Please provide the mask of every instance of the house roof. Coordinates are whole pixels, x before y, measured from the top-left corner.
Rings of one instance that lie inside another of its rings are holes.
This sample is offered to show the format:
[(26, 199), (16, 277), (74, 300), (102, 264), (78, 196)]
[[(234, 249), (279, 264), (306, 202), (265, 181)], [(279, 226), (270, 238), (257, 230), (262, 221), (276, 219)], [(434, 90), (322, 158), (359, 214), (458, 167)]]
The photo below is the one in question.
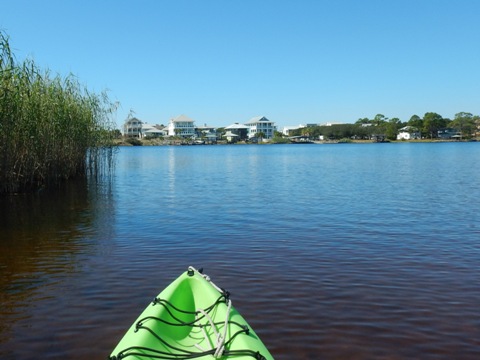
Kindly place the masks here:
[(237, 137), (240, 135), (230, 132), (225, 133), (223, 136), (226, 137)]
[(147, 123), (143, 123), (142, 125), (142, 129), (152, 129), (155, 127), (152, 125)]
[(413, 131), (417, 131), (419, 130), (415, 127), (411, 126), (406, 126), (401, 128), (398, 130), (408, 132)]
[(258, 117), (253, 117), (253, 118), (249, 120), (250, 121), (245, 124), (249, 125), (247, 124), (253, 124), (261, 122), (272, 123), (274, 123), (266, 118), (267, 117), (261, 116), (256, 116)]
[(248, 127), (242, 124), (236, 123), (233, 124), (226, 127), (224, 128), (227, 129), (248, 129)]
[(194, 122), (194, 120), (190, 119), (190, 118), (183, 114), (171, 119), (172, 122)]

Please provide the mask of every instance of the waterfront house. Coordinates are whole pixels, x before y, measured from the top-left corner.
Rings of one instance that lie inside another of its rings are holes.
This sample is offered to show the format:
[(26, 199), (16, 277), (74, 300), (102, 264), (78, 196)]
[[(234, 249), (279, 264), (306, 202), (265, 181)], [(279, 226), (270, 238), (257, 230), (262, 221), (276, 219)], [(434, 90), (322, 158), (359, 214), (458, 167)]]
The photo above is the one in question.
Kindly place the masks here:
[(238, 141), (239, 137), (240, 136), (230, 131), (228, 131), (222, 136), (226, 138), (229, 143), (233, 143)]
[(438, 138), (443, 139), (456, 139), (461, 138), (461, 133), (459, 132), (455, 129), (450, 128), (446, 128), (438, 131), (437, 134)]
[(370, 138), (373, 142), (385, 142), (386, 140), (386, 135), (384, 134), (372, 134)]
[(248, 137), (249, 126), (244, 125), (237, 122), (226, 127), (225, 126), (226, 133), (224, 136), (225, 138), (226, 136), (228, 141), (232, 141), (232, 138), (235, 138), (235, 140), (246, 140)]
[(168, 130), (165, 126), (159, 125), (152, 125), (144, 123), (142, 125), (141, 133), (141, 137), (162, 137), (168, 135)]
[(195, 127), (195, 135), (197, 138), (201, 138), (206, 136), (207, 135), (215, 134), (216, 136), (216, 128), (211, 126), (207, 126), (205, 123), (204, 126), (199, 126)]
[(204, 141), (209, 144), (216, 143), (217, 141), (218, 136), (216, 132), (214, 133), (208, 132), (210, 133), (205, 134), (204, 136), (205, 140)]
[(216, 143), (218, 137), (216, 128), (211, 126), (207, 126), (206, 123), (204, 126), (198, 127), (195, 128), (195, 138), (197, 143)]
[(397, 135), (397, 140), (404, 140), (421, 139), (421, 134), (418, 130), (417, 128), (410, 126), (406, 126), (400, 129), (399, 128), (399, 133)]
[(140, 138), (142, 135), (142, 126), (143, 122), (134, 116), (133, 118), (128, 118), (125, 122), (123, 128), (123, 135), (126, 137), (133, 137)]
[(257, 134), (262, 133), (264, 134), (264, 138), (269, 139), (273, 138), (276, 128), (275, 123), (269, 120), (263, 116), (259, 116), (251, 119), (245, 124), (248, 128), (248, 138), (258, 137)]
[(194, 121), (183, 114), (174, 118), (170, 119), (168, 126), (168, 136), (180, 136), (185, 138), (194, 137), (195, 135), (195, 128)]

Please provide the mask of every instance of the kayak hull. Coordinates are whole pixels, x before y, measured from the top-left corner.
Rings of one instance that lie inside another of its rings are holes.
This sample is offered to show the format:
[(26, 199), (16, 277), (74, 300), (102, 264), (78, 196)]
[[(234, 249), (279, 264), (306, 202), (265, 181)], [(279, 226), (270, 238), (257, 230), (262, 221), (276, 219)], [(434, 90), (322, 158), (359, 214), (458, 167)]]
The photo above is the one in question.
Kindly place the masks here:
[(146, 308), (129, 329), (110, 355), (110, 360), (127, 359), (216, 359), (274, 359), (257, 335), (242, 316), (232, 305), (228, 292), (219, 288), (205, 275), (190, 267), (188, 271), (182, 274), (158, 295)]

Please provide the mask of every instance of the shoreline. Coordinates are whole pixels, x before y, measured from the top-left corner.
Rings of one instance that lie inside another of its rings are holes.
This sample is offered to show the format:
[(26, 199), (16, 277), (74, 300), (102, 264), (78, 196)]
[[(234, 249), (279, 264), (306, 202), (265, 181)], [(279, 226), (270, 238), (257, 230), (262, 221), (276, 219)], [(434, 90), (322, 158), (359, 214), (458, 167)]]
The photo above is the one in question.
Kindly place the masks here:
[(225, 141), (220, 141), (215, 143), (205, 144), (198, 144), (181, 140), (149, 139), (148, 140), (138, 139), (138, 143), (134, 144), (127, 142), (126, 139), (118, 139), (115, 143), (116, 146), (127, 146), (125, 147), (134, 146), (201, 146), (224, 145), (275, 145), (279, 144), (296, 145), (300, 144), (321, 145), (346, 144), (385, 144), (392, 143), (390, 144), (407, 143), (455, 143), (478, 142), (479, 138), (474, 138), (472, 139), (464, 139), (460, 140), (454, 139), (432, 139), (398, 140), (390, 140), (381, 142), (377, 142), (370, 140), (329, 140), (302, 142), (294, 142), (276, 143), (269, 141), (263, 143), (257, 144), (243, 142), (229, 143)]

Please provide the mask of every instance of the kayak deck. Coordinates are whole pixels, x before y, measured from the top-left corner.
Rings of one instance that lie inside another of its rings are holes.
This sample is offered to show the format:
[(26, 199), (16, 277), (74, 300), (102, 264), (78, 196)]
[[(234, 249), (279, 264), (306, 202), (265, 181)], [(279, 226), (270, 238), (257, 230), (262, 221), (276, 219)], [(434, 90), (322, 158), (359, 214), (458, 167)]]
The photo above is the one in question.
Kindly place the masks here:
[(130, 328), (109, 357), (110, 360), (129, 359), (249, 359), (274, 359), (254, 331), (249, 326), (246, 321), (233, 306), (228, 292), (218, 287), (205, 275), (190, 266), (188, 270), (182, 274), (155, 298), (147, 307)]

